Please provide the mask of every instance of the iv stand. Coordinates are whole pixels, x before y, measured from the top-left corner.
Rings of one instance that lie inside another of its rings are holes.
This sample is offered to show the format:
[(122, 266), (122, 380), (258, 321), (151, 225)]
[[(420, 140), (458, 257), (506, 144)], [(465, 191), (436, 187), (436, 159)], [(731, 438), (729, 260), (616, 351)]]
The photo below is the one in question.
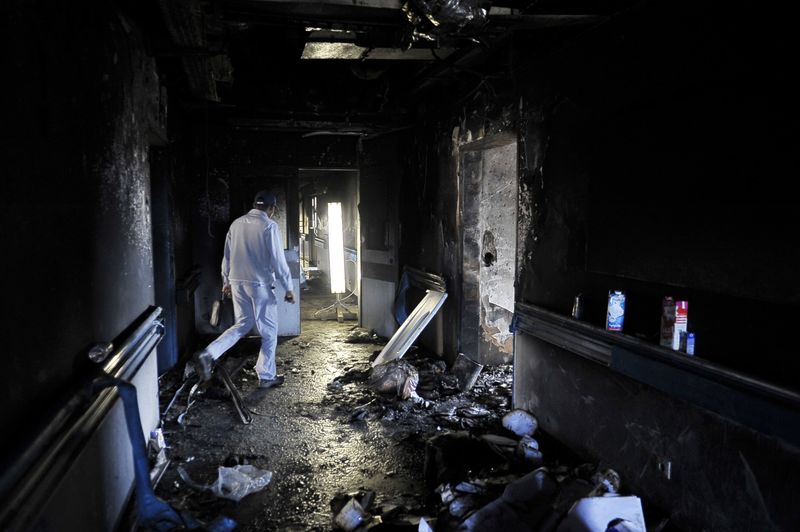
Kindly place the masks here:
[(315, 319), (320, 313), (333, 309), (336, 309), (337, 322), (344, 322), (344, 316), (343, 311), (345, 311), (349, 314), (353, 314), (352, 313), (349, 308), (344, 304), (340, 293), (336, 293), (336, 300), (333, 304), (318, 310), (314, 314)]

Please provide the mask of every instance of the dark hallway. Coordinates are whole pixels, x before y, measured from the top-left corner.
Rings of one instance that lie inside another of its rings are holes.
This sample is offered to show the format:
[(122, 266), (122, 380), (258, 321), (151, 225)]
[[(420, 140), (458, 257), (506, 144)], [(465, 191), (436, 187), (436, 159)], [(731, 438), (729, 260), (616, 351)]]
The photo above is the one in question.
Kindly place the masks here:
[[(0, 529), (13, 531), (156, 530), (487, 530), (792, 531), (800, 529), (800, 395), (794, 326), (800, 319), (800, 209), (792, 184), (797, 84), (791, 70), (797, 38), (784, 7), (748, 2), (720, 5), (705, 1), (681, 9), (657, 0), (319, 0), (130, 0), (77, 4), (9, 0), (1, 11), (6, 64), (2, 212), (6, 301), (0, 411), (4, 432), (0, 455)], [(251, 466), (272, 477), (237, 503), (210, 488), (219, 467)], [(215, 360), (208, 345), (236, 322), (230, 292), (240, 306), (246, 295), (263, 318), (235, 346)], [(270, 236), (254, 241), (270, 254), (258, 254), (232, 236), (234, 224), (251, 214)], [(277, 336), (277, 376), (255, 368), (257, 353)], [(229, 274), (244, 263), (254, 264), (252, 279)]]

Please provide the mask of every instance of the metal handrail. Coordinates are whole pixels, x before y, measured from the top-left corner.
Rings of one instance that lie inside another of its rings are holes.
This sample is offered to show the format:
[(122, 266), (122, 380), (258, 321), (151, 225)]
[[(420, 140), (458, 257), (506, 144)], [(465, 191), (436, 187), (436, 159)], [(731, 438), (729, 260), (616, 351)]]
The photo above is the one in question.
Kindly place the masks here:
[(515, 320), (519, 329), (527, 333), (598, 363), (608, 366), (611, 362), (612, 348), (617, 345), (637, 354), (729, 385), (742, 390), (752, 392), (771, 400), (778, 400), (795, 408), (800, 408), (800, 393), (736, 371), (703, 359), (677, 354), (673, 351), (656, 345), (650, 344), (632, 336), (609, 332), (600, 328), (542, 308), (534, 305), (518, 302), (515, 305)]
[[(54, 414), (47, 426), (40, 432), (16, 461), (0, 478), (0, 495), (5, 503), (0, 512), (0, 529), (13, 530), (23, 527), (47, 494), (44, 484), (47, 479), (59, 479), (79, 450), (81, 445), (93, 432), (113, 405), (118, 396), (116, 389), (107, 389), (92, 397), (90, 381), (85, 388), (80, 390), (68, 400), (66, 404)], [(144, 363), (147, 354), (154, 349), (163, 336), (162, 308), (156, 307), (150, 311), (136, 328), (102, 365), (102, 373), (115, 378), (129, 380)]]

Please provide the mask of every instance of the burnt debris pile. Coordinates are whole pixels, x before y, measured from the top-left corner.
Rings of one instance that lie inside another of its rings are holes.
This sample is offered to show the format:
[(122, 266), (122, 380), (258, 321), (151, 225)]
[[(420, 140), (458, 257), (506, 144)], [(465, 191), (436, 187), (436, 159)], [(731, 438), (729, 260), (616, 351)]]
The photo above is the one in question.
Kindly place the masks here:
[(342, 423), (364, 431), (378, 424), (400, 441), (413, 443), (424, 456), (425, 501), (423, 505), (409, 506), (402, 501), (386, 500), (366, 489), (358, 493), (340, 494), (330, 503), (334, 528), (342, 530), (413, 530), (417, 531), (484, 530), (535, 530), (559, 532), (587, 530), (646, 531), (640, 498), (623, 494), (619, 475), (610, 469), (582, 463), (576, 456), (538, 429), (537, 419), (529, 412), (511, 409), (512, 369), (510, 365), (481, 367), (478, 373), (470, 376), (468, 389), (464, 390), (463, 372), (459, 375), (455, 364), (449, 368), (444, 361), (418, 347), (412, 347), (403, 358), (373, 367), (366, 362), (349, 368), (329, 384), (328, 392)]
[[(608, 465), (588, 465), (540, 429), (536, 414), (512, 407), (512, 365), (481, 366), (461, 355), (451, 364), (418, 346), (411, 346), (402, 357), (373, 367), (383, 340), (368, 331), (348, 327), (311, 324), (303, 336), (282, 343), (278, 365), (287, 375), (287, 385), (277, 390), (259, 390), (252, 366), (256, 350), (252, 345), (245, 356), (229, 356), (220, 361), (236, 393), (219, 378), (203, 383), (176, 370), (161, 378), (162, 424), (169, 460), (157, 493), (174, 506), (209, 521), (223, 514), (237, 520), (244, 530), (283, 529), (321, 530), (386, 530), (431, 531), (470, 530), (536, 530), (559, 532), (590, 530), (645, 530), (642, 503), (638, 497), (625, 494), (625, 485)], [(243, 473), (253, 480), (241, 494), (230, 486)], [(244, 420), (234, 401), (239, 394), (242, 405), (252, 424)], [(648, 521), (659, 522), (656, 511), (648, 507)]]

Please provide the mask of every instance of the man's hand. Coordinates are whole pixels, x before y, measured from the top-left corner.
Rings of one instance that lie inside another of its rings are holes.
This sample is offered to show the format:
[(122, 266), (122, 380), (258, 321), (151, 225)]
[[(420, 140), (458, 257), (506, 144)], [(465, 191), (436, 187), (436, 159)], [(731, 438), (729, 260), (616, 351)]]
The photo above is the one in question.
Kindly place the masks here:
[(222, 292), (223, 296), (223, 298), (231, 298), (231, 289), (230, 285), (225, 285), (227, 286), (223, 286)]
[(285, 295), (284, 300), (289, 303), (294, 304), (295, 302), (293, 291), (287, 291)]

